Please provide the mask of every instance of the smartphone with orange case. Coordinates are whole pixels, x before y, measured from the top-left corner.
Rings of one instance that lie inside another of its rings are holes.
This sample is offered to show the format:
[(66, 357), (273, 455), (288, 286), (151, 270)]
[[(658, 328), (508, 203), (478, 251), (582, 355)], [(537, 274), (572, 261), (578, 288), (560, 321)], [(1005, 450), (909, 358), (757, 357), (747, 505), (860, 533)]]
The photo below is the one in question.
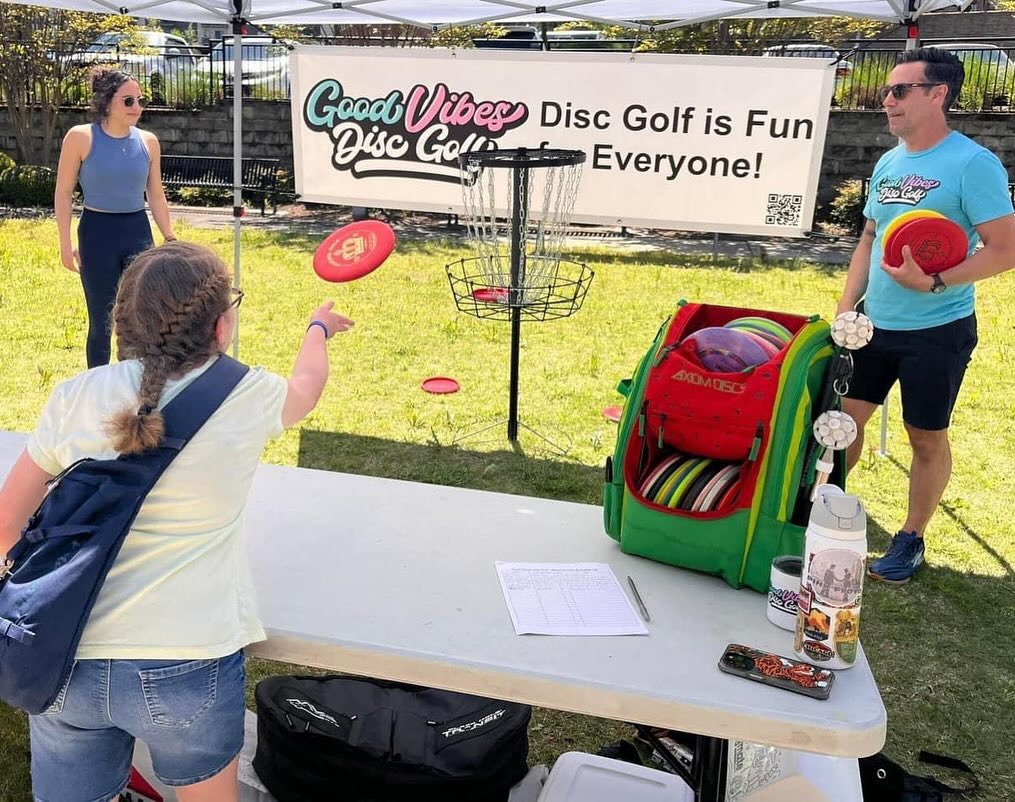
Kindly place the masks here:
[(718, 666), (721, 671), (785, 690), (824, 700), (828, 698), (835, 675), (830, 669), (823, 669), (801, 661), (773, 654), (738, 644), (729, 644), (719, 661)]

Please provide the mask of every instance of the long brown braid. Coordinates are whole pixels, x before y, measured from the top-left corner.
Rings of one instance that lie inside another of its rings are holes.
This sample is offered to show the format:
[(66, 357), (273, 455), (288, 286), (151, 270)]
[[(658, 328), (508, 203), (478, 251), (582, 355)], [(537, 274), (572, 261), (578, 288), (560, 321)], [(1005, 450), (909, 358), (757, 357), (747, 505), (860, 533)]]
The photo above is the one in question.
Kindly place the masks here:
[(132, 407), (116, 413), (107, 423), (107, 433), (112, 437), (114, 448), (121, 453), (136, 453), (158, 446), (164, 435), (164, 420), (157, 406), (167, 380), (202, 364), (220, 350), (215, 336), (216, 322), (230, 305), (230, 278), (225, 264), (210, 248), (192, 243), (173, 241), (148, 250), (137, 256), (124, 273), (120, 282), (113, 311), (113, 324), (120, 360), (139, 359), (143, 367), (137, 408)]

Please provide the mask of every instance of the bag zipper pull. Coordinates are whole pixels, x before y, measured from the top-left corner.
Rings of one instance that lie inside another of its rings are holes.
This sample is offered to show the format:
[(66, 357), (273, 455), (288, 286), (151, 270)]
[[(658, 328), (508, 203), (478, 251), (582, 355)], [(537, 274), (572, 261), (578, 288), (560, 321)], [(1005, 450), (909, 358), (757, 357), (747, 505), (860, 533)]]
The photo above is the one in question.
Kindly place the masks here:
[(660, 424), (657, 441), (657, 447), (662, 450), (664, 446), (664, 430), (666, 417), (665, 413), (661, 413), (660, 418)]
[(760, 451), (764, 434), (764, 427), (762, 422), (759, 422), (756, 427), (756, 432), (752, 444), (750, 452), (747, 458), (747, 462), (753, 462), (757, 457)]
[(679, 346), (675, 342), (662, 348), (653, 363), (652, 367), (657, 368), (665, 359), (671, 351), (675, 350)]

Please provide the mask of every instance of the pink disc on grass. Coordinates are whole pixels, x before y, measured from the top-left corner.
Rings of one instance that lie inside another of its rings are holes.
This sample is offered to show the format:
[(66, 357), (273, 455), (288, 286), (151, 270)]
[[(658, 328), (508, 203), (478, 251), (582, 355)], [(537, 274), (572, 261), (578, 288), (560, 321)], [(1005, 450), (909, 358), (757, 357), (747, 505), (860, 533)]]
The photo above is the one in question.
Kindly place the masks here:
[(608, 420), (615, 423), (619, 422), (622, 414), (622, 407), (616, 406), (609, 406), (604, 408), (602, 412), (603, 416)]
[(437, 376), (426, 379), (421, 383), (421, 388), (425, 391), (434, 394), (448, 394), (456, 392), (460, 389), (459, 382), (452, 378), (448, 377)]

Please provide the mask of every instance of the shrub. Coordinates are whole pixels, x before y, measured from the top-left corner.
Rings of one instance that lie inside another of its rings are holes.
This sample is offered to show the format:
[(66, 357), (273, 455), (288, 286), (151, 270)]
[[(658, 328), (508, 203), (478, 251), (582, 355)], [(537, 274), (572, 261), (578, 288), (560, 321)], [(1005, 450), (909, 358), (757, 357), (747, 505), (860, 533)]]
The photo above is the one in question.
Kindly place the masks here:
[(9, 169), (16, 166), (16, 162), (11, 156), (0, 150), (0, 174)]
[(56, 171), (44, 166), (22, 165), (7, 168), (0, 173), (0, 202), (18, 207), (38, 206), (45, 207), (52, 207), (56, 181)]
[(862, 192), (863, 182), (858, 179), (850, 179), (841, 183), (836, 190), (836, 196), (830, 205), (830, 216), (833, 222), (853, 230), (857, 228), (865, 201)]

